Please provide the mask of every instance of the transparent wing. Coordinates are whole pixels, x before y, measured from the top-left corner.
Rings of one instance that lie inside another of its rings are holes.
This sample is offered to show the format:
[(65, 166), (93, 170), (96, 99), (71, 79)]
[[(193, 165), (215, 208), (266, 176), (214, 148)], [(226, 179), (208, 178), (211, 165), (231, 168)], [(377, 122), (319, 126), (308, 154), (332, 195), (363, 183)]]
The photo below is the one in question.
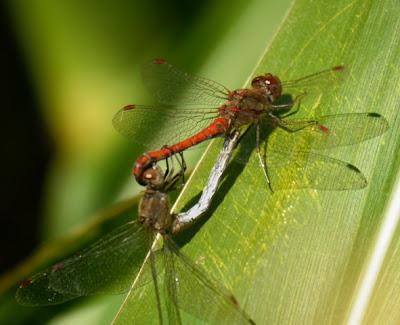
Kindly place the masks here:
[(282, 81), (282, 87), (283, 93), (292, 93), (290, 94), (299, 93), (314, 94), (323, 92), (327, 91), (330, 92), (334, 89), (338, 87), (345, 78), (347, 74), (344, 66), (336, 66), (302, 77), (294, 80)]
[[(170, 278), (175, 288), (169, 291), (176, 296), (176, 302), (181, 309), (190, 314), (211, 324), (255, 324), (240, 306), (235, 297), (223, 286), (215, 280), (205, 275), (205, 273), (187, 257), (181, 253), (175, 243), (170, 239), (166, 238), (165, 242), (166, 248), (172, 252), (170, 264), (174, 271), (174, 276)], [(172, 302), (174, 298), (170, 297)]]
[(165, 268), (164, 287), (166, 300), (165, 302), (168, 319), (168, 324), (182, 324), (181, 315), (179, 309), (178, 292), (179, 278), (177, 275), (176, 264), (175, 266), (176, 258), (174, 252), (170, 250), (168, 243), (167, 245), (164, 245), (164, 264)]
[(89, 295), (97, 293), (120, 293), (126, 290), (130, 285), (133, 277), (142, 264), (148, 249), (147, 240), (144, 228), (134, 220), (118, 228), (102, 238), (86, 249), (72, 257), (54, 266), (50, 278), (50, 287), (59, 292), (75, 295)]
[(147, 148), (156, 149), (166, 145), (174, 144), (183, 140), (195, 134), (208, 126), (218, 115), (218, 110), (214, 108), (198, 108), (194, 107), (186, 108), (161, 105), (156, 107), (136, 105), (132, 105), (118, 111), (113, 119), (114, 128), (121, 134), (132, 141)]
[[(64, 296), (68, 300), (76, 297), (100, 293), (120, 293), (126, 291), (131, 284), (132, 280), (142, 264), (148, 248), (145, 231), (141, 225), (136, 222), (129, 222), (113, 231), (79, 253), (56, 264), (42, 272), (25, 281), (26, 285), (21, 285), (17, 293), (18, 300), (32, 305), (55, 304), (63, 302)], [(48, 302), (44, 304), (46, 296), (48, 296)]]
[(60, 304), (73, 299), (78, 297), (77, 296), (65, 294), (60, 293), (50, 288), (49, 281), (49, 276), (53, 270), (51, 268), (47, 268), (47, 269), (41, 272), (36, 274), (32, 277), (27, 279), (22, 282), (16, 293), (16, 301), (20, 304), (26, 306), (40, 306), (53, 305)]
[[(327, 149), (343, 146), (356, 144), (381, 135), (388, 129), (388, 124), (385, 118), (376, 113), (354, 113), (350, 114), (342, 114), (319, 117), (311, 120), (283, 120), (284, 128), (278, 127), (271, 129), (267, 122), (261, 125), (262, 152), (273, 189), (288, 189), (311, 188), (327, 190), (342, 190), (359, 189), (367, 186), (367, 181), (361, 172), (354, 166), (346, 162), (311, 152), (314, 150)], [(253, 138), (252, 145), (240, 145), (239, 153), (234, 160), (241, 163), (248, 163), (249, 159), (258, 164), (258, 158), (250, 153), (255, 147), (255, 129), (248, 135)]]
[(171, 105), (186, 104), (184, 105), (218, 106), (226, 100), (229, 90), (222, 85), (214, 81), (205, 78), (197, 77), (181, 71), (169, 63), (162, 59), (155, 59), (142, 66), (142, 75), (143, 81), (149, 92), (161, 104)]
[(389, 127), (387, 120), (382, 116), (376, 113), (352, 113), (348, 114), (342, 114), (322, 116), (309, 120), (283, 119), (283, 127), (288, 129), (276, 128), (272, 133), (270, 139), (265, 140), (277, 144), (283, 148), (294, 149), (306, 146), (311, 150), (326, 149), (356, 144), (373, 138), (382, 135)]
[(273, 190), (311, 188), (323, 190), (347, 190), (362, 189), (367, 185), (367, 181), (361, 171), (356, 167), (346, 162), (310, 152), (302, 152), (296, 151), (288, 152), (270, 151), (266, 158), (268, 173), (272, 186)]

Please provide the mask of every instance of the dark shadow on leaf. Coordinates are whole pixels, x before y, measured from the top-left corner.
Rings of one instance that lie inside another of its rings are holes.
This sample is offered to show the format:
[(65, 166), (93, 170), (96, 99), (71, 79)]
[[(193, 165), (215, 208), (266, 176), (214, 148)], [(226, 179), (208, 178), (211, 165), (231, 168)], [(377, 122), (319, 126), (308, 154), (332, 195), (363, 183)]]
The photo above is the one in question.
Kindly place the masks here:
[[(176, 235), (174, 239), (178, 246), (181, 247), (190, 242), (191, 240), (209, 219), (214, 213), (217, 208), (222, 202), (225, 196), (230, 190), (235, 183), (240, 174), (242, 173), (254, 150), (256, 145), (256, 128), (253, 126), (240, 141), (239, 145), (235, 150), (234, 156), (231, 160), (227, 168), (222, 177), (221, 184), (218, 188), (215, 194), (209, 209), (195, 224), (181, 233)], [(266, 127), (260, 129), (261, 144), (265, 141), (273, 130), (272, 128), (264, 128)], [(199, 193), (186, 204), (182, 210), (185, 211), (189, 209), (197, 202), (201, 195), (201, 193)], [(256, 157), (252, 157), (253, 160)]]

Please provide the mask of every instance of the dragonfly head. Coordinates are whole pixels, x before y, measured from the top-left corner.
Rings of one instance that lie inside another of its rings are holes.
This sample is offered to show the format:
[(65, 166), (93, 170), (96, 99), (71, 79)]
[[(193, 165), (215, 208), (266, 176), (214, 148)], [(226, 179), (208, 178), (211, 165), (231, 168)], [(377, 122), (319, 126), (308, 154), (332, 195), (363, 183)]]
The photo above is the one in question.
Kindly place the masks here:
[(142, 183), (147, 185), (150, 188), (157, 189), (161, 189), (164, 185), (164, 174), (161, 168), (157, 165), (151, 167), (144, 171), (141, 177)]
[(267, 73), (267, 74), (260, 76), (255, 77), (252, 81), (252, 84), (251, 82), (253, 88), (261, 90), (270, 102), (271, 103), (281, 96), (282, 90), (281, 83), (280, 79), (276, 76), (271, 74), (272, 73)]

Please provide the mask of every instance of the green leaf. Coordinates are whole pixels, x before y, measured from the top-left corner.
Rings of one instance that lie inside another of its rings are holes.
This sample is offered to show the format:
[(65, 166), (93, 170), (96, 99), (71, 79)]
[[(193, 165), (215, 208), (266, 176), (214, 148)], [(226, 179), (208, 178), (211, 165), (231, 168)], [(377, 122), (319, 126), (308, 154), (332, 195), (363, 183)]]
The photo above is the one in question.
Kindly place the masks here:
[[(362, 285), (368, 281), (364, 273), (370, 268), (369, 259), (379, 243), (376, 239), (382, 223), (387, 216), (385, 212), (398, 173), (399, 159), (398, 132), (400, 121), (397, 116), (400, 93), (399, 73), (400, 59), (400, 33), (395, 1), (337, 1), (329, 3), (322, 1), (297, 1), (273, 42), (256, 68), (255, 75), (271, 71), (284, 80), (294, 79), (331, 66), (344, 64), (348, 74), (337, 88), (305, 101), (297, 117), (364, 112), (375, 112), (387, 117), (391, 130), (382, 136), (357, 145), (326, 150), (321, 153), (353, 164), (361, 169), (368, 181), (368, 185), (365, 189), (342, 191), (292, 190), (269, 192), (255, 155), (249, 156), (249, 163), (244, 167), (233, 162), (228, 169), (210, 210), (196, 233), (191, 229), (190, 242), (182, 250), (231, 289), (248, 313), (260, 324), (279, 323), (343, 323), (354, 318), (355, 313), (360, 312), (360, 318), (378, 323), (395, 323), (399, 321), (396, 273), (398, 263), (396, 235), (389, 238), (389, 245), (382, 255), (386, 258), (382, 269), (377, 269), (379, 282), (367, 303), (359, 312), (356, 308)], [(190, 207), (201, 192), (221, 144), (219, 140), (214, 142), (196, 169), (176, 207), (176, 211)], [(123, 324), (140, 316), (140, 310), (154, 321), (156, 315), (144, 311), (155, 294), (148, 288), (148, 292), (134, 289), (117, 315), (116, 324)], [(254, 146), (255, 139), (248, 135), (240, 146)], [(307, 143), (299, 143), (295, 149), (307, 150)], [(275, 138), (274, 148), (279, 148), (279, 139)], [(376, 312), (367, 312), (369, 304)]]

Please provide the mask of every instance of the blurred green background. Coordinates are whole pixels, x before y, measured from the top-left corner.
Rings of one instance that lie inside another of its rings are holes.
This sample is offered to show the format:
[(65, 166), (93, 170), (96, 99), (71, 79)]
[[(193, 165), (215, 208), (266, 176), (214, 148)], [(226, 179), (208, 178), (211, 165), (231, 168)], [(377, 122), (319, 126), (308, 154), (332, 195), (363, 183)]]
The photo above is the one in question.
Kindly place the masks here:
[[(112, 129), (111, 120), (118, 108), (131, 103), (151, 103), (151, 99), (142, 86), (139, 75), (140, 64), (156, 57), (163, 57), (185, 70), (221, 82), (231, 89), (243, 85), (258, 61), (290, 6), (291, 1), (242, 0), (238, 1), (186, 1), (182, 0), (164, 1), (90, 1), (12, 0), (3, 2), (1, 18), (3, 88), (3, 137), (4, 149), (2, 169), (5, 193), (1, 206), (2, 212), (0, 271), (5, 273), (32, 253), (43, 242), (47, 242), (66, 234), (93, 220), (95, 213), (122, 199), (131, 197), (140, 190), (130, 175), (130, 169), (134, 160), (144, 149), (131, 144)], [(20, 313), (14, 323), (50, 320), (57, 309), (53, 309), (41, 318), (34, 315), (36, 310), (19, 308), (13, 304), (12, 289), (1, 301), (0, 314)], [(81, 314), (79, 320), (84, 323), (100, 319), (88, 312), (87, 319)]]

